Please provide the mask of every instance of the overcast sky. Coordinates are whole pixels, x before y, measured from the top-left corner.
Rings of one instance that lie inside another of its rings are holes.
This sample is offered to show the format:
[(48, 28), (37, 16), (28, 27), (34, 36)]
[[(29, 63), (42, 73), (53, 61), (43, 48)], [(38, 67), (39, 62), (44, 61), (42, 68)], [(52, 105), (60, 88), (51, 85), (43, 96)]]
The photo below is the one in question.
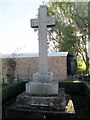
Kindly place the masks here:
[[(30, 27), (30, 19), (36, 18), (38, 16), (36, 16), (38, 12), (39, 5), (43, 4), (42, 3), (42, 1), (50, 1), (48, 0), (0, 0), (0, 53), (12, 53), (16, 50), (20, 53), (34, 53), (38, 52), (38, 39), (37, 32), (34, 32), (34, 29)], [(71, 0), (73, 1), (75, 0)], [(82, 0), (78, 0), (80, 1)], [(89, 0), (85, 0), (87, 1)]]
[[(0, 0), (0, 52), (3, 53), (12, 53), (17, 49), (18, 49), (17, 52), (22, 53), (31, 53), (38, 52), (38, 39), (37, 32), (34, 32), (34, 29), (30, 27), (30, 19), (38, 17), (36, 16), (38, 12), (39, 5), (41, 5), (43, 0)], [(44, 0), (47, 1), (49, 0)]]

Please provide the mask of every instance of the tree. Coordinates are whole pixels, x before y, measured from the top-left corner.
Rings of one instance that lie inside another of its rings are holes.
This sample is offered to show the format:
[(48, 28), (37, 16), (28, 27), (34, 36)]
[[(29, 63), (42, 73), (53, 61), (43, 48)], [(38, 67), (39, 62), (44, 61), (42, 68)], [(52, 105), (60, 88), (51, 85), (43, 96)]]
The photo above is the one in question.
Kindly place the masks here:
[(49, 44), (52, 43), (53, 43), (54, 50), (59, 51), (67, 51), (72, 54), (75, 55), (80, 55), (83, 59), (85, 63), (86, 67), (86, 73), (88, 73), (89, 67), (89, 60), (87, 48), (88, 34), (88, 5), (87, 3), (79, 2), (50, 2), (46, 5), (48, 9), (48, 15), (55, 15), (56, 17), (56, 26), (48, 29), (48, 40)]
[(78, 38), (79, 36), (79, 44), (77, 44), (77, 49), (78, 47), (77, 51), (82, 57), (85, 63), (86, 67), (86, 73), (90, 72), (89, 71), (89, 60), (87, 47), (87, 43), (89, 39), (88, 32), (88, 21), (89, 21), (88, 17), (89, 19), (88, 14), (88, 3), (85, 3), (81, 2), (83, 3), (78, 3), (77, 6), (75, 14), (74, 13), (73, 18), (77, 26), (79, 33)]

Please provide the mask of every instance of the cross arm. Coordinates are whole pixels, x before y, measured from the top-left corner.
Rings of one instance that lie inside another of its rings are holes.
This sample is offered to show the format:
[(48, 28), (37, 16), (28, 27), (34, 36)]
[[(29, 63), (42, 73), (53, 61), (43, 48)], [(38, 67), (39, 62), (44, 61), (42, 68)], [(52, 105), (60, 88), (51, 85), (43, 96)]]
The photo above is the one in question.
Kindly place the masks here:
[[(47, 27), (54, 26), (55, 26), (55, 17), (54, 16), (52, 17), (47, 17), (46, 21), (46, 25)], [(34, 28), (38, 28), (38, 21), (39, 23), (38, 19), (31, 19), (30, 23), (31, 21), (31, 27)]]
[(38, 28), (38, 19), (31, 19), (30, 23), (32, 28)]
[(56, 21), (54, 16), (52, 17), (47, 17), (47, 27), (55, 26), (55, 21)]

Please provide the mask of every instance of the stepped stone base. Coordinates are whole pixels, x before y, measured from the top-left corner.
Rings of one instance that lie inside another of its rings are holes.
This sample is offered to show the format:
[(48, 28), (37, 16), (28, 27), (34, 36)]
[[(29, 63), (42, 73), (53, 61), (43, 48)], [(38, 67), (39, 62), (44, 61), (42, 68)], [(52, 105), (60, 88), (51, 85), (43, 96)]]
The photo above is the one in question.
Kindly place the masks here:
[(54, 109), (58, 109), (63, 111), (64, 113), (66, 105), (68, 100), (66, 100), (66, 95), (65, 97), (64, 89), (60, 89), (62, 92), (63, 93), (58, 95), (60, 96), (56, 95), (51, 96), (53, 95), (46, 95), (36, 96), (38, 95), (35, 96), (28, 94), (25, 92), (24, 92), (18, 96), (16, 100), (17, 104), (17, 108), (22, 108), (24, 104), (25, 109), (26, 108), (30, 108), (30, 109), (35, 107), (36, 110), (36, 106), (38, 108), (42, 107), (46, 108), (50, 109), (49, 108), (53, 110)]
[[(71, 111), (70, 111), (72, 106), (67, 106), (69, 101), (71, 100), (69, 95), (66, 95), (64, 90), (63, 88), (59, 88), (59, 92), (58, 95), (44, 95), (38, 96), (40, 95), (34, 95), (28, 94), (25, 92), (21, 93), (18, 97), (17, 95), (16, 102), (7, 108), (5, 113), (6, 113), (5, 117), (7, 118), (5, 119), (22, 119), (20, 120), (25, 119), (25, 120), (29, 119), (34, 120), (38, 118), (40, 120), (40, 119), (45, 120), (43, 119), (48, 118), (48, 120), (49, 120), (49, 116), (50, 117), (54, 120), (58, 118), (58, 120), (60, 120), (62, 118), (66, 120), (66, 118), (68, 119), (69, 116), (69, 119), (71, 115), (71, 119), (74, 114), (75, 116), (75, 112)], [(67, 110), (69, 107), (69, 113)], [(68, 117), (67, 116), (68, 114)]]
[[(38, 118), (40, 120), (40, 119), (44, 120), (45, 118), (45, 117), (49, 119), (48, 117), (50, 117), (54, 120), (58, 117), (58, 120), (60, 120), (61, 118), (65, 118), (69, 119), (67, 118), (69, 117), (75, 115), (75, 113), (71, 111), (67, 112), (66, 110), (68, 107), (70, 111), (71, 106), (67, 107), (67, 105), (70, 99), (70, 96), (65, 94), (65, 92), (63, 88), (60, 88), (59, 90), (59, 94), (57, 95), (43, 95), (39, 96), (35, 95), (34, 96), (26, 93), (27, 92), (24, 92), (21, 94), (16, 98), (16, 102), (10, 106), (6, 109), (6, 116), (5, 116), (6, 118), (15, 119), (30, 119), (34, 120)], [(69, 116), (67, 117), (66, 115), (67, 115)]]

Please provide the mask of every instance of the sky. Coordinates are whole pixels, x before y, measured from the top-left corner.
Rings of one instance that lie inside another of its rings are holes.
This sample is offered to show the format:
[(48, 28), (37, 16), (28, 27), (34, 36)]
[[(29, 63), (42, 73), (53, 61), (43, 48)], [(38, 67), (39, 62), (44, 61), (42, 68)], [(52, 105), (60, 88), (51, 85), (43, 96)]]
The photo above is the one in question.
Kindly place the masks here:
[[(5, 54), (12, 54), (13, 52), (20, 53), (37, 53), (38, 51), (38, 37), (37, 32), (35, 32), (33, 28), (30, 27), (30, 19), (37, 18), (38, 11), (39, 5), (41, 5), (43, 0), (0, 0), (0, 53)], [(49, 0), (44, 0), (47, 1)]]
[(42, 1), (48, 2), (50, 0), (0, 0), (0, 53), (5, 54), (12, 54), (13, 52), (20, 53), (37, 53), (39, 51), (38, 44), (38, 36), (37, 32), (34, 32), (34, 29), (30, 27), (30, 19), (37, 18), (38, 10), (39, 7), (42, 3)]

